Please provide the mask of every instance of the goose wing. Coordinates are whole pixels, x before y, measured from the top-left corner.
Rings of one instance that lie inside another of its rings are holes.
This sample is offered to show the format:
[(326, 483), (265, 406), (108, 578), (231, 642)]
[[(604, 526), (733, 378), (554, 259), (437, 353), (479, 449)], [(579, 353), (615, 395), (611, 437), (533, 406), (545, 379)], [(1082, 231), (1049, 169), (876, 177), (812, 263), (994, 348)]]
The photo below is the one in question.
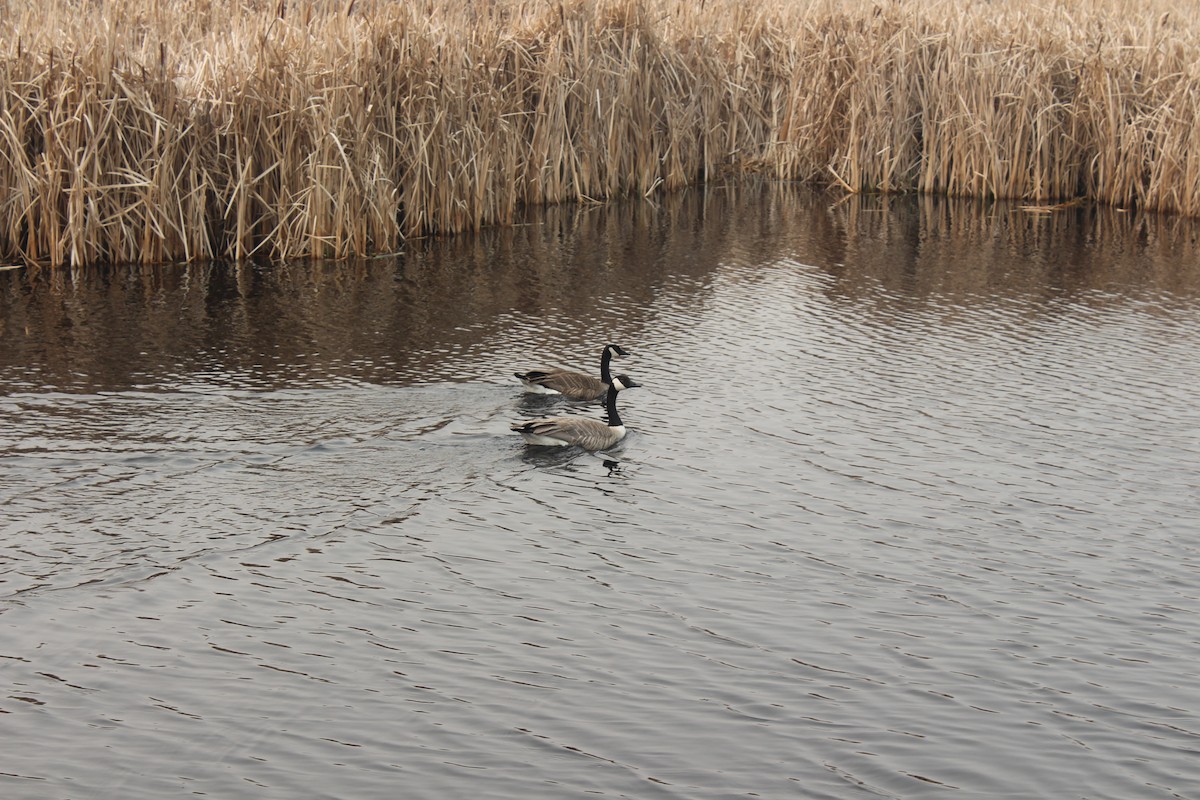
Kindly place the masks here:
[(571, 399), (584, 400), (596, 399), (606, 393), (608, 385), (596, 378), (579, 372), (562, 369), (534, 370), (516, 376), (524, 382), (555, 391)]
[(608, 448), (617, 443), (623, 436), (625, 432), (623, 427), (612, 427), (598, 420), (576, 417), (552, 417), (538, 419), (512, 425), (512, 430), (519, 432), (528, 440), (534, 443), (548, 444), (555, 443), (574, 445), (590, 450), (599, 450)]

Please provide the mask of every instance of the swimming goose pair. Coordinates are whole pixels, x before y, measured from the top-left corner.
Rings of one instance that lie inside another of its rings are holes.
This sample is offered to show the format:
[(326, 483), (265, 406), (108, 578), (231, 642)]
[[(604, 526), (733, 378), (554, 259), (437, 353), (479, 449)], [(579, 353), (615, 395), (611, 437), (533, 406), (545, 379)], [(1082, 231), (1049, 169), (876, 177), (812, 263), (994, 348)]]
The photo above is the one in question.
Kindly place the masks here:
[(626, 430), (619, 415), (616, 404), (618, 392), (640, 386), (626, 375), (610, 376), (610, 362), (614, 354), (623, 356), (628, 352), (613, 343), (604, 348), (601, 361), (601, 380), (576, 372), (558, 369), (515, 373), (529, 392), (543, 394), (560, 394), (575, 399), (595, 399), (600, 396), (605, 396), (607, 422), (586, 418), (562, 416), (541, 418), (511, 425), (511, 430), (520, 433), (528, 445), (561, 446), (576, 445), (588, 450), (602, 450), (610, 448), (625, 436)]

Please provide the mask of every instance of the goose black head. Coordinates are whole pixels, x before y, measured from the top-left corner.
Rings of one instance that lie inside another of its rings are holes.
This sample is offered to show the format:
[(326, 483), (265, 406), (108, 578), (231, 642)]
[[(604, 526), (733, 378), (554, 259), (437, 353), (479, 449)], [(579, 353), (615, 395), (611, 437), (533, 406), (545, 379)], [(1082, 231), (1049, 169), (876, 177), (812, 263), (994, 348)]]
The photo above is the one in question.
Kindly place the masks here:
[(613, 386), (619, 390), (639, 387), (641, 384), (636, 383), (627, 375), (621, 374), (614, 377)]

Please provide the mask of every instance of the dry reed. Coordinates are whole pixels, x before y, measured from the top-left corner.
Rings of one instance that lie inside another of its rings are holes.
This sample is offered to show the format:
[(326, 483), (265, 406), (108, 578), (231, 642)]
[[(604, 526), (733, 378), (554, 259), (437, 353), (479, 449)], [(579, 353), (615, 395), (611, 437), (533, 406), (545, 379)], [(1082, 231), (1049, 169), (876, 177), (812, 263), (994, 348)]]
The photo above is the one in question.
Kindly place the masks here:
[(525, 205), (643, 195), (750, 169), (783, 179), (834, 183), (853, 193), (911, 191), (1051, 203), (1074, 198), (1200, 216), (1200, 16), (1193, 10), (1130, 0), (1023, 0), (904, 2), (897, 0), (432, 0), (409, 2), (378, 0), (0, 0), (0, 261), (50, 265), (266, 257), (345, 257), (397, 249), (406, 237), (510, 223)]

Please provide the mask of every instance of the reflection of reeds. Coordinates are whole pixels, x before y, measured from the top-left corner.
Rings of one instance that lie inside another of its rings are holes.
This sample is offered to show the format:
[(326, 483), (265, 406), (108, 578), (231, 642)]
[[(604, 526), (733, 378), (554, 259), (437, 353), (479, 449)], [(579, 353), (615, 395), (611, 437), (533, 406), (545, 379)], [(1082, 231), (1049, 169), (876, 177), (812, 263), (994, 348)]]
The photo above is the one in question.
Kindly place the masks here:
[(400, 257), (333, 262), (298, 260), (268, 270), (216, 268), (210, 264), (118, 270), (53, 271), (32, 282), (0, 280), (0, 373), (31, 387), (53, 385), (127, 390), (167, 370), (171, 381), (190, 374), (203, 383), (216, 370), (266, 384), (311, 379), (326, 386), (335, 377), (376, 382), (461, 380), (460, 366), (487, 350), (493, 370), (464, 376), (505, 381), (513, 355), (528, 351), (531, 329), (554, 319), (553, 359), (588, 367), (598, 330), (615, 331), (644, 350), (688, 320), (732, 311), (731, 296), (752, 297), (787, 274), (805, 288), (796, 295), (796, 314), (821, 313), (826, 301), (857, 305), (850, 319), (900, 330), (920, 319), (1021, 309), (1032, 318), (1137, 305), (1140, 314), (1194, 314), (1200, 300), (1200, 246), (1192, 219), (1085, 205), (1050, 214), (1030, 214), (1014, 204), (929, 196), (849, 195), (834, 203), (824, 191), (763, 179), (672, 193), (659, 201), (549, 207), (536, 224), (491, 227), (471, 236), (415, 240)]
[(1080, 197), (1200, 216), (1200, 22), (1190, 7), (1119, 0), (900, 3), (862, 0), (561, 0), (429, 0), (420, 3), (385, 0), (0, 0), (0, 260), (50, 264), (273, 256), (345, 256), (396, 249), (404, 237), (511, 222), (522, 205), (646, 194), (732, 171), (757, 170), (776, 177), (833, 183), (851, 191), (905, 191), (1023, 199), (1043, 206)]

